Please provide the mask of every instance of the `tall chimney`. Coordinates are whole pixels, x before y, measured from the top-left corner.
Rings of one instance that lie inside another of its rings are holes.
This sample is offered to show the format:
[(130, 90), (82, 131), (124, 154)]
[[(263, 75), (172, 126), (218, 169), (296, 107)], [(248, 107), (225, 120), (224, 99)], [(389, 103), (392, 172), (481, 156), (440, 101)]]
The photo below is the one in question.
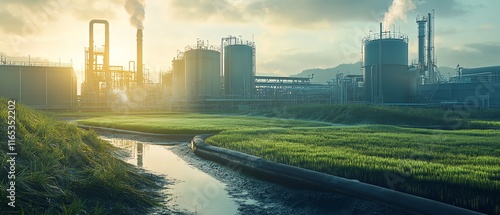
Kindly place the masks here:
[(137, 29), (137, 74), (136, 72), (137, 77), (136, 78), (138, 87), (143, 85), (143, 42), (143, 33), (142, 29)]
[(417, 18), (416, 24), (417, 22), (418, 26), (418, 63), (420, 75), (424, 74), (426, 65), (425, 62), (425, 35), (425, 27), (427, 22), (427, 18), (425, 16), (421, 18)]

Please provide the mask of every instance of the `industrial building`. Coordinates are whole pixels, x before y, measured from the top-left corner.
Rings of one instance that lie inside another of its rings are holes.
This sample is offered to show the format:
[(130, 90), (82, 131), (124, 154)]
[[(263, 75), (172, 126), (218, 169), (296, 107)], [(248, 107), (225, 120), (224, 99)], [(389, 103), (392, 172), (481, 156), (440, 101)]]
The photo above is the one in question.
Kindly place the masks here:
[(500, 75), (500, 66), (477, 68), (465, 68), (457, 67), (457, 75), (447, 80), (441, 75), (435, 63), (434, 44), (434, 14), (429, 12), (427, 16), (417, 17), (416, 21), (418, 28), (418, 59), (416, 64), (408, 64), (408, 36), (396, 32), (382, 31), (382, 24), (380, 24), (380, 33), (370, 35), (363, 40), (363, 67), (365, 102), (377, 104), (402, 105), (422, 104), (429, 106), (480, 108), (500, 107)]
[[(79, 109), (84, 110), (108, 110), (127, 111), (130, 109), (157, 109), (165, 103), (160, 99), (164, 96), (169, 96), (158, 83), (152, 83), (149, 78), (148, 70), (144, 68), (143, 59), (143, 29), (137, 29), (136, 35), (137, 41), (136, 61), (130, 61), (127, 70), (122, 66), (111, 66), (109, 60), (110, 47), (109, 34), (109, 23), (105, 20), (91, 20), (89, 24), (89, 46), (84, 50), (85, 62), (85, 79), (81, 87), (82, 91)], [(105, 27), (104, 36), (105, 40), (103, 46), (96, 46), (94, 43), (94, 25), (101, 24)]]
[(438, 82), (434, 84), (421, 85), (419, 91), (419, 96), (424, 99), (424, 102), (434, 104), (440, 104), (448, 106), (459, 105), (471, 108), (479, 108), (483, 109), (492, 107), (496, 108), (500, 108), (500, 66), (491, 66), (493, 67), (470, 68), (457, 67), (457, 75), (446, 82)]
[(74, 110), (77, 105), (77, 81), (76, 76), (71, 65), (67, 64), (51, 63), (21, 62), (10, 62), (4, 61), (0, 63), (0, 97), (14, 99), (18, 102), (36, 109), (51, 110)]

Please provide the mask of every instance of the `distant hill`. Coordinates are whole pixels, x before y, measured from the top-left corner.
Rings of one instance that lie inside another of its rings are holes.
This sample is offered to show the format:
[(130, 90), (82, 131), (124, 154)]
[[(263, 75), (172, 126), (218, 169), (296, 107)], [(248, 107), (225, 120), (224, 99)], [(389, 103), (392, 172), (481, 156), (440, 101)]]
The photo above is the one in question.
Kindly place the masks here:
[(332, 79), (336, 77), (337, 73), (342, 73), (345, 75), (362, 75), (361, 65), (361, 61), (356, 63), (350, 64), (341, 64), (333, 68), (325, 68), (307, 69), (296, 75), (291, 75), (291, 77), (307, 77), (313, 74), (314, 74), (314, 76), (312, 80), (312, 82), (317, 83), (321, 83), (325, 84)]
[[(305, 70), (298, 74), (289, 76), (293, 77), (307, 77), (314, 74), (312, 82), (325, 84), (329, 81), (335, 78), (338, 73), (343, 73), (345, 77), (345, 75), (362, 75), (361, 62), (349, 64), (341, 64), (333, 68), (321, 68), (309, 69)], [(453, 76), (456, 75), (455, 69), (450, 67), (439, 67), (439, 71), (447, 81), (449, 76)]]

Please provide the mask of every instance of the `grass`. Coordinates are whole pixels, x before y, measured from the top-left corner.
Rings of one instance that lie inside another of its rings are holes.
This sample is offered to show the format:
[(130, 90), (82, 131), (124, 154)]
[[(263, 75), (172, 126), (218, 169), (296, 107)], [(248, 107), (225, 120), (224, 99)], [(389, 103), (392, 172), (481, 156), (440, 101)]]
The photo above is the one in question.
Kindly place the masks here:
[[(367, 125), (360, 126), (305, 128), (250, 129), (226, 131), (206, 140), (210, 144), (254, 155), (277, 162), (322, 172), (342, 177), (359, 180), (368, 183), (390, 188), (394, 185), (397, 190), (483, 212), (490, 214), (499, 213), (500, 191), (500, 132), (492, 130), (467, 130), (451, 131), (403, 128), (393, 126)], [(400, 178), (397, 184), (389, 184), (389, 176)]]
[[(158, 194), (156, 190), (160, 188), (153, 176), (143, 173), (139, 173), (139, 169), (116, 158), (112, 154), (116, 149), (106, 142), (99, 139), (95, 132), (78, 129), (76, 125), (62, 122), (30, 109), (17, 103), (16, 112), (16, 172), (15, 178), (16, 192), (16, 208), (8, 207), (6, 201), (8, 181), (7, 174), (8, 165), (7, 146), (7, 132), (0, 132), (0, 138), (3, 143), (0, 149), (0, 165), (5, 168), (0, 169), (1, 176), (0, 195), (3, 199), (0, 208), (3, 214), (139, 214), (145, 213), (152, 206), (157, 205)], [(7, 100), (0, 98), (0, 130), (7, 131)]]
[(323, 122), (315, 122), (300, 120), (272, 118), (243, 116), (229, 115), (199, 114), (177, 113), (171, 113), (172, 114), (148, 115), (112, 116), (105, 116), (78, 120), (78, 123), (86, 125), (122, 129), (146, 132), (157, 133), (190, 134), (213, 133), (217, 133), (228, 130), (233, 130), (251, 128), (285, 128), (298, 127), (327, 126), (331, 124)]
[[(245, 116), (237, 115), (188, 114), (184, 113), (155, 115), (105, 116), (81, 120), (82, 124), (157, 133), (219, 133), (206, 141), (210, 144), (247, 153), (278, 162), (314, 170), (390, 188), (482, 212), (490, 214), (500, 214), (500, 147), (498, 130), (471, 128), (500, 128), (499, 120), (495, 121), (498, 111), (489, 111), (482, 113), (471, 111), (465, 115), (461, 112), (444, 110), (354, 105), (338, 106), (313, 106), (291, 107), (279, 110), (253, 112)], [(437, 129), (403, 128), (408, 126), (432, 127)], [(355, 124), (348, 126), (332, 126), (332, 123)], [(449, 130), (457, 127), (460, 130)], [(456, 117), (457, 114), (466, 118)]]
[(496, 110), (477, 110), (453, 109), (447, 110), (439, 109), (407, 107), (380, 106), (366, 105), (300, 105), (271, 110), (253, 112), (254, 115), (263, 115), (273, 117), (297, 119), (314, 120), (333, 123), (352, 124), (374, 124), (397, 125), (425, 127), (447, 129), (500, 128), (497, 121), (500, 121), (500, 111)]

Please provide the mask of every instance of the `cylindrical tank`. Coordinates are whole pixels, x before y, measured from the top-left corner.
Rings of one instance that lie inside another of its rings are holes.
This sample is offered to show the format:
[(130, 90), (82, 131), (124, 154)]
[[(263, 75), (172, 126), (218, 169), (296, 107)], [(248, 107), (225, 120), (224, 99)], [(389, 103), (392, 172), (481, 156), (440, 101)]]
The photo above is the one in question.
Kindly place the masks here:
[(172, 61), (172, 94), (173, 98), (177, 100), (181, 100), (185, 98), (186, 89), (185, 70), (185, 63), (184, 58), (177, 58)]
[(186, 100), (200, 100), (210, 98), (220, 98), (220, 52), (210, 49), (204, 49), (200, 48), (196, 49), (187, 50), (184, 55), (186, 76), (185, 75), (186, 85)]
[(412, 98), (413, 97), (417, 96), (417, 86), (419, 77), (419, 73), (418, 69), (413, 67), (408, 70), (409, 74), (409, 94)]
[(365, 93), (365, 100), (369, 102), (382, 103), (405, 103), (410, 101), (409, 90), (408, 55), (408, 36), (395, 33), (383, 33), (382, 36), (378, 35), (372, 38), (366, 38), (364, 41), (364, 58), (363, 69)]
[(248, 96), (251, 92), (253, 88), (253, 77), (255, 73), (253, 62), (254, 62), (254, 46), (250, 45), (240, 44), (235, 44), (231, 45), (224, 46), (224, 74), (225, 94), (229, 95), (235, 98), (240, 98)]

